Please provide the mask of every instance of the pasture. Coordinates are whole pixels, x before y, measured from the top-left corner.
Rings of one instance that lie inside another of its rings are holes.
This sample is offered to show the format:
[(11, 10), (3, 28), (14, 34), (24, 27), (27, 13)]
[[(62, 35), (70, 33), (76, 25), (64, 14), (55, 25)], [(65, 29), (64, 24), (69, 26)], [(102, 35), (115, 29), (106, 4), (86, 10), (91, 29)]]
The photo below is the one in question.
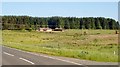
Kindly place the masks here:
[[(47, 32), (43, 32), (31, 31), (31, 32), (23, 30), (4, 30), (2, 31), (3, 45), (10, 47), (15, 48), (22, 50), (38, 53), (44, 53), (44, 54), (60, 56), (76, 58), (81, 59), (97, 61), (102, 62), (118, 62), (118, 34), (115, 34), (115, 30), (86, 30), (72, 29), (68, 29), (70, 30), (66, 30), (63, 32), (50, 32), (52, 33)], [(86, 33), (86, 34), (83, 33), (87, 32)]]

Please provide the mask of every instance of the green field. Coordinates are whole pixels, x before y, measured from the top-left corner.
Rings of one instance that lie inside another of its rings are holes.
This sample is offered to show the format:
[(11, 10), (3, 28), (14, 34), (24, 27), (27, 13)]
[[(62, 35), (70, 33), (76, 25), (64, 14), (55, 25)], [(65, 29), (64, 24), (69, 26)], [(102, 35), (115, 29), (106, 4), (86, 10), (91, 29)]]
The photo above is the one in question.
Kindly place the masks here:
[[(77, 30), (73, 29), (71, 30), (66, 30), (63, 32), (50, 32), (52, 33), (46, 32), (38, 32), (34, 31), (28, 32), (30, 31), (11, 30), (4, 30), (2, 31), (3, 41), (3, 45), (8, 46), (10, 47), (19, 49), (32, 52), (48, 54), (51, 55), (62, 56), (75, 58), (82, 59), (90, 60), (106, 62), (118, 62), (118, 34), (115, 34), (115, 30)], [(87, 34), (86, 35), (82, 34), (86, 31)], [(115, 51), (115, 55), (114, 53)]]

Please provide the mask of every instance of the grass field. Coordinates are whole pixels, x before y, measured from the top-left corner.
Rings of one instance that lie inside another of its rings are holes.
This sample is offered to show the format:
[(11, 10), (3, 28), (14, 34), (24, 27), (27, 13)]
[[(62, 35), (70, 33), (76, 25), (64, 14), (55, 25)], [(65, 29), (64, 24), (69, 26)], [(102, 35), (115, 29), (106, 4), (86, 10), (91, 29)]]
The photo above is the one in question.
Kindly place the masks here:
[[(8, 30), (4, 30), (2, 31), (3, 37), (3, 45), (27, 51), (39, 53), (43, 53), (47, 54), (52, 55), (62, 56), (75, 58), (82, 59), (90, 60), (106, 62), (118, 62), (118, 34), (115, 34), (115, 30), (76, 30), (72, 29), (74, 30), (66, 30), (63, 32), (54, 32), (50, 33), (46, 32), (38, 32), (34, 31), (28, 32), (28, 31)], [(87, 35), (83, 35), (84, 31), (88, 32), (87, 33)]]

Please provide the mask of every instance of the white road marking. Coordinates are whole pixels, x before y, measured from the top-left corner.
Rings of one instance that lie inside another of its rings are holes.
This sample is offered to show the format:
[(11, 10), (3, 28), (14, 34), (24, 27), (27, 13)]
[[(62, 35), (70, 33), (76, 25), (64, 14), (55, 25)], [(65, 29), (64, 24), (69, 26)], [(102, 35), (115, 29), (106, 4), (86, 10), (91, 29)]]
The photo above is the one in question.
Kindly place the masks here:
[[(25, 51), (16, 49), (14, 48), (6, 47), (7, 48), (15, 50), (26, 53), (38, 56), (44, 57), (56, 60), (63, 61), (69, 63), (71, 63), (77, 65), (84, 65), (79, 63), (78, 63), (67, 60), (65, 60), (61, 59), (48, 56), (37, 54), (30, 52)], [(2, 46), (4, 47), (6, 46)]]
[(11, 56), (15, 56), (11, 54), (6, 52), (2, 52), (5, 54)]
[(58, 60), (70, 63), (78, 65), (82, 65), (82, 64), (70, 61), (61, 59), (56, 58), (54, 59)]
[(18, 58), (20, 59), (27, 62), (31, 64), (36, 64), (28, 60), (23, 58)]
[(38, 55), (40, 56), (53, 59), (66, 62), (71, 63), (77, 65), (82, 65), (82, 64), (74, 62), (67, 60), (65, 60), (57, 58), (46, 56), (42, 55)]

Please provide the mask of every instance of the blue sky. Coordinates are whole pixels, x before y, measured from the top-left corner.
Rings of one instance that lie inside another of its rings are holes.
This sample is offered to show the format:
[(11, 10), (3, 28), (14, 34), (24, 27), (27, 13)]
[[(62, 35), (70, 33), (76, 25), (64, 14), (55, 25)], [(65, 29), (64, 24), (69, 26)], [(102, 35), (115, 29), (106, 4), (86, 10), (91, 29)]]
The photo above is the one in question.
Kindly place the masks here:
[(1, 0), (4, 2), (118, 2), (120, 0)]
[(118, 20), (118, 3), (116, 2), (3, 2), (2, 5), (2, 15), (25, 15), (34, 16), (41, 17), (56, 16), (65, 16), (69, 17), (67, 16), (76, 17), (103, 17), (112, 18), (116, 20)]

